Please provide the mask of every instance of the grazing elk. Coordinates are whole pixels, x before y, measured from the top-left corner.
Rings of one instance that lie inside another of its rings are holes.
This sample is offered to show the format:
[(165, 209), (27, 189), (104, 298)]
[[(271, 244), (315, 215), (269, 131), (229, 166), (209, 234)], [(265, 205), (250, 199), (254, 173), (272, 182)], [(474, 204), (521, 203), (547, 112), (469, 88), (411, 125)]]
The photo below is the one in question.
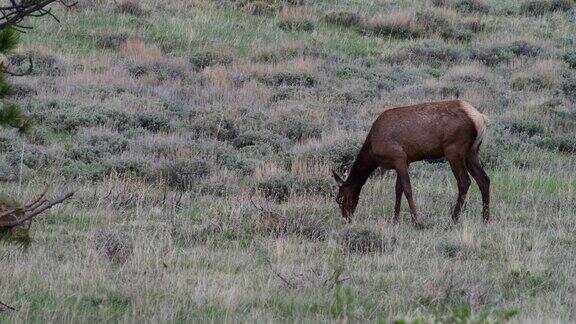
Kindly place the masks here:
[(478, 155), (488, 119), (471, 105), (461, 100), (446, 101), (426, 103), (387, 110), (380, 115), (374, 123), (345, 181), (334, 171), (334, 176), (339, 186), (337, 200), (344, 218), (349, 222), (358, 202), (361, 189), (372, 172), (379, 166), (384, 169), (394, 169), (397, 174), (395, 189), (396, 197), (393, 221), (398, 222), (402, 193), (406, 196), (410, 208), (412, 224), (419, 227), (418, 212), (414, 202), (408, 169), (410, 163), (423, 160), (445, 158), (450, 164), (458, 185), (458, 198), (452, 216), (453, 222), (457, 223), (463, 207), (470, 184), (469, 173), (476, 181), (481, 191), (483, 207), (483, 218), (486, 224), (490, 221), (489, 178), (481, 166)]

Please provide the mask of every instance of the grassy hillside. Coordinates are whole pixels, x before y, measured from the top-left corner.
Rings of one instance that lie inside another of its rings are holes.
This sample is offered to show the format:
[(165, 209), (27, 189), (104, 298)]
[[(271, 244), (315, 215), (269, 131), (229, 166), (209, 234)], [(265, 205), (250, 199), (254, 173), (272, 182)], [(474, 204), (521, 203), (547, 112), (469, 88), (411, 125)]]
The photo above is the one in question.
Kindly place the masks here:
[[(19, 309), (0, 313), (0, 322), (63, 322), (110, 321), (140, 322), (239, 321), (391, 321), (400, 320), (551, 322), (576, 322), (576, 5), (572, 0), (500, 1), (475, 0), (327, 1), (178, 0), (125, 2), (103, 0), (81, 1), (73, 11), (57, 11), (62, 23), (30, 21), (37, 29), (22, 36), (23, 47), (9, 59), (14, 69), (27, 66), (27, 56), (35, 59), (34, 75), (14, 78), (17, 101), (34, 121), (34, 131), (23, 137), (10, 130), (0, 129), (0, 193), (21, 201), (29, 200), (49, 183), (51, 194), (71, 188), (77, 192), (73, 201), (56, 208), (33, 225), (29, 244), (0, 239), (0, 301)], [(414, 163), (411, 167), (416, 203), (429, 221), (426, 230), (413, 229), (405, 202), (400, 226), (391, 225), (395, 174), (378, 172), (365, 185), (352, 227), (342, 223), (335, 200), (330, 168), (344, 169), (352, 161), (374, 118), (389, 107), (456, 97), (469, 101), (492, 120), (480, 156), (492, 181), (494, 225), (482, 226), (479, 189), (473, 183), (461, 225), (450, 227), (450, 213), (456, 198), (457, 186), (447, 164)]]

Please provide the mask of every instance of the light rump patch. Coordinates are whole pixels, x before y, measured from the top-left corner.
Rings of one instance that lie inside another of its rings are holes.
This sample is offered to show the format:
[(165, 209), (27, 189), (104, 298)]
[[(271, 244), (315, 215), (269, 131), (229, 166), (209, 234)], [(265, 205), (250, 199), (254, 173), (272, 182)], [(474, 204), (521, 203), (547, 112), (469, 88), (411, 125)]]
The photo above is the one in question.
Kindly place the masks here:
[(469, 103), (465, 101), (460, 101), (462, 110), (464, 111), (473, 123), (477, 132), (476, 138), (472, 146), (472, 148), (477, 150), (483, 138), (489, 119), (487, 116), (481, 113)]

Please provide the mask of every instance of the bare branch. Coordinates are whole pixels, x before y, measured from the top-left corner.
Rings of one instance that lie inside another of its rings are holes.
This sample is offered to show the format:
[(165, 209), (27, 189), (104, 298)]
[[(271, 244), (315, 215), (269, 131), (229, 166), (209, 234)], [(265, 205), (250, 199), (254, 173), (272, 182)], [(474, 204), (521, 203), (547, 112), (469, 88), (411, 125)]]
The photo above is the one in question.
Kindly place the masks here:
[[(16, 311), (17, 311), (17, 309), (6, 304), (0, 301), (0, 306), (5, 308), (9, 310)], [(1, 309), (0, 312), (2, 311)]]
[(51, 201), (44, 199), (45, 192), (33, 201), (34, 202), (28, 204), (23, 207), (10, 210), (0, 214), (0, 228), (12, 228), (20, 225), (32, 219), (36, 216), (58, 204), (59, 204), (72, 197), (75, 193), (71, 192)]
[(64, 0), (45, 0), (30, 2), (32, 1), (11, 1), (11, 5), (5, 5), (0, 7), (0, 30), (10, 27), (19, 30), (20, 28), (25, 29), (31, 28), (21, 26), (20, 23), (23, 19), (29, 16), (34, 17), (40, 17), (45, 15), (49, 15), (58, 20), (51, 12), (51, 9), (47, 8), (51, 3), (58, 3), (67, 8), (75, 6), (77, 2), (68, 3)]

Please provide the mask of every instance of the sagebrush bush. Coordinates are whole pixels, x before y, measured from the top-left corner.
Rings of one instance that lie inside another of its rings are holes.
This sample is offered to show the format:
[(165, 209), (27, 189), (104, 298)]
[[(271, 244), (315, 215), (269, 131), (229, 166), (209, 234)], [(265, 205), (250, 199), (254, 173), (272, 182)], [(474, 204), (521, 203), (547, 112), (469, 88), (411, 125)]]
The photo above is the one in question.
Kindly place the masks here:
[(180, 190), (190, 190), (199, 180), (208, 176), (211, 172), (211, 167), (209, 162), (199, 158), (188, 158), (190, 159), (183, 160), (167, 161), (162, 164), (154, 174), (155, 180), (163, 180), (170, 187)]
[(431, 4), (436, 7), (443, 7), (447, 5), (448, 4), (448, 0), (431, 0)]
[(205, 48), (193, 52), (189, 57), (189, 61), (195, 69), (201, 70), (207, 67), (217, 65), (227, 65), (233, 63), (234, 57), (231, 51), (223, 48)]
[(146, 75), (153, 76), (157, 77), (160, 81), (180, 79), (185, 79), (188, 75), (188, 71), (185, 66), (176, 64), (172, 64), (171, 62), (154, 62), (152, 63), (131, 63), (128, 67), (128, 71), (130, 75), (136, 78), (140, 78)]
[(289, 146), (290, 142), (287, 138), (270, 130), (248, 130), (240, 133), (238, 135), (234, 140), (233, 143), (236, 148), (241, 148), (253, 146), (268, 145), (272, 147), (276, 151), (285, 149)]
[(279, 201), (285, 201), (291, 194), (295, 189), (296, 184), (297, 186), (297, 179), (293, 176), (284, 174), (270, 177), (262, 180), (257, 184), (257, 188), (267, 197), (273, 198)]
[(138, 17), (142, 17), (147, 15), (148, 11), (142, 8), (142, 6), (136, 1), (130, 0), (126, 0), (118, 3), (115, 11), (119, 13), (132, 15)]
[(397, 14), (386, 16), (377, 16), (368, 21), (366, 25), (367, 29), (376, 35), (385, 36), (403, 39), (406, 38), (416, 38), (421, 36), (424, 32), (417, 24), (414, 15), (410, 13), (406, 14), (395, 13)]
[(567, 98), (573, 102), (576, 102), (576, 77), (575, 77), (565, 80), (562, 84), (562, 91)]
[(330, 24), (337, 25), (345, 27), (360, 27), (362, 23), (363, 18), (357, 13), (348, 11), (335, 11), (333, 12), (329, 12), (325, 14), (322, 18), (322, 20)]
[(499, 44), (474, 50), (472, 53), (472, 58), (478, 60), (487, 65), (491, 66), (509, 62), (518, 57), (526, 56), (529, 57), (535, 57), (541, 54), (543, 50), (540, 46), (535, 45), (526, 41), (516, 41), (506, 44)]
[(370, 229), (362, 227), (356, 227), (347, 227), (340, 232), (340, 240), (342, 245), (350, 252), (363, 254), (377, 252), (384, 252), (385, 248), (385, 243), (380, 234)]
[(554, 85), (551, 80), (547, 79), (540, 75), (521, 75), (513, 78), (510, 85), (513, 90), (522, 91), (522, 90), (539, 91), (552, 88)]
[(363, 141), (363, 139), (356, 137), (350, 137), (346, 136), (332, 140), (319, 143), (315, 145), (311, 145), (299, 148), (296, 148), (294, 154), (299, 159), (310, 162), (331, 162), (340, 172), (346, 167), (351, 166), (359, 151)]
[(543, 15), (547, 13), (558, 11), (567, 11), (571, 9), (573, 5), (573, 0), (530, 0), (525, 2), (521, 4), (520, 12), (527, 15), (534, 15), (538, 16)]
[(490, 3), (489, 3), (484, 0), (459, 0), (454, 3), (453, 6), (457, 11), (465, 13), (479, 13), (488, 14), (491, 9)]
[(230, 117), (223, 113), (215, 113), (212, 112), (198, 115), (194, 120), (193, 126), (191, 124), (191, 129), (197, 133), (204, 136), (224, 141), (232, 141), (236, 139), (239, 131), (237, 127), (238, 121), (232, 120)]
[(465, 55), (459, 47), (441, 42), (425, 42), (413, 45), (408, 50), (408, 60), (420, 63), (432, 62), (443, 63), (456, 63), (461, 61)]
[(29, 70), (29, 61), (32, 60), (33, 64), (33, 68), (31, 72), (32, 75), (44, 75), (54, 77), (65, 75), (68, 69), (66, 64), (58, 57), (54, 55), (35, 51), (30, 51), (22, 53), (18, 53), (11, 55), (8, 59), (11, 65), (23, 71)]
[(293, 141), (301, 141), (313, 138), (319, 138), (322, 134), (323, 127), (319, 122), (299, 113), (298, 111), (288, 111), (271, 120), (267, 124), (267, 128), (282, 135), (283, 136)]
[(275, 14), (279, 10), (279, 6), (273, 1), (248, 1), (241, 7), (246, 11), (253, 15), (262, 16), (271, 16)]
[(277, 231), (281, 235), (297, 235), (312, 240), (325, 240), (329, 231), (328, 223), (326, 219), (324, 211), (319, 211), (315, 208), (299, 208), (295, 210), (293, 209), (285, 210), (284, 219)]
[(97, 46), (106, 49), (118, 50), (122, 44), (126, 42), (128, 38), (128, 33), (115, 33), (113, 34), (101, 34), (96, 37), (96, 42)]
[(568, 136), (557, 135), (550, 137), (541, 139), (538, 143), (538, 146), (548, 149), (570, 154), (576, 154), (576, 139), (572, 136)]
[(31, 169), (39, 169), (50, 165), (56, 161), (57, 157), (57, 153), (49, 151), (49, 150), (41, 146), (33, 145), (27, 145), (22, 148), (21, 146), (17, 147), (6, 155), (6, 161), (12, 166), (19, 166), (21, 163), (27, 167)]
[(119, 231), (99, 230), (94, 234), (93, 243), (97, 251), (103, 256), (114, 262), (122, 264), (128, 261), (133, 252), (133, 243), (129, 236)]
[(139, 126), (151, 132), (169, 131), (172, 127), (171, 121), (167, 115), (161, 112), (156, 112), (151, 111), (147, 112), (143, 112), (138, 115), (137, 119)]
[(568, 64), (570, 68), (575, 69), (576, 69), (576, 50), (574, 51), (568, 52), (563, 55), (563, 60)]
[(298, 43), (291, 43), (287, 44), (267, 46), (260, 49), (255, 49), (255, 53), (253, 57), (253, 61), (257, 62), (272, 63), (276, 63), (293, 59), (300, 57), (318, 57), (322, 55), (322, 52), (319, 47), (312, 44)]
[(469, 28), (459, 20), (441, 10), (422, 10), (424, 11), (396, 13), (388, 15), (374, 17), (366, 23), (363, 24), (365, 29), (376, 35), (385, 36), (402, 39), (425, 37), (436, 35), (446, 39), (454, 39), (464, 41), (469, 41), (475, 31)]
[(297, 31), (312, 32), (315, 27), (315, 22), (310, 17), (294, 15), (290, 15), (288, 16), (283, 16), (279, 19), (278, 23), (278, 27), (283, 30), (288, 31)]
[(334, 180), (321, 175), (316, 175), (299, 179), (299, 185), (297, 189), (298, 194), (305, 195), (333, 196), (336, 191), (336, 184)]
[(266, 75), (260, 76), (259, 79), (269, 85), (274, 86), (293, 86), (310, 87), (314, 87), (318, 82), (315, 76), (309, 72), (305, 71), (293, 71), (287, 70), (285, 71), (279, 71)]
[(104, 128), (83, 128), (78, 131), (77, 137), (80, 143), (87, 146), (94, 147), (101, 151), (106, 152), (113, 154), (118, 154), (122, 152), (126, 149), (128, 145), (128, 141), (120, 134)]

